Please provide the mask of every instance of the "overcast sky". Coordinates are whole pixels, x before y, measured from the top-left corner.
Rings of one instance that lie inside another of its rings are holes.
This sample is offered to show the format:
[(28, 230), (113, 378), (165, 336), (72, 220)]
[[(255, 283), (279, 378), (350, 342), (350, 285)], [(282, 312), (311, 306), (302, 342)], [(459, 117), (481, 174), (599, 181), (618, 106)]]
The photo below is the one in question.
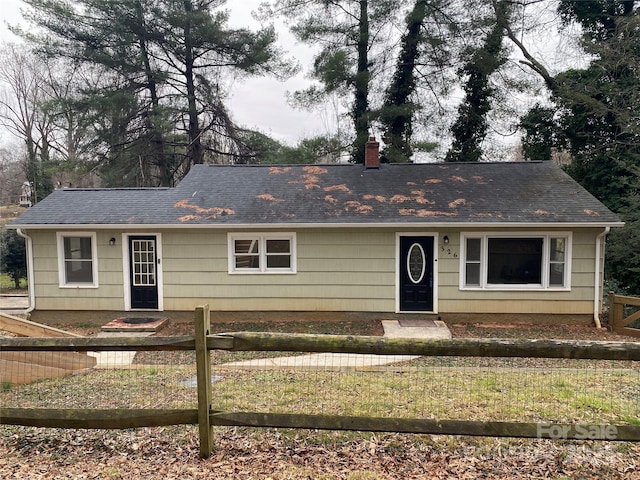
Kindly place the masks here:
[[(300, 89), (308, 84), (302, 73), (284, 83), (265, 78), (246, 79), (233, 84), (229, 106), (232, 116), (236, 123), (244, 127), (258, 130), (269, 135), (278, 140), (293, 144), (304, 138), (335, 132), (335, 111), (331, 108), (321, 111), (310, 112), (291, 108), (286, 102), (286, 93)], [(5, 41), (19, 41), (8, 30), (7, 23), (14, 24), (21, 21), (20, 9), (25, 5), (19, 0), (0, 0), (2, 4), (0, 15), (2, 21), (0, 27), (0, 40)], [(233, 25), (254, 27), (258, 26), (252, 18), (251, 13), (262, 0), (230, 0), (225, 7), (231, 11), (231, 21)], [(290, 56), (297, 58), (303, 64), (308, 64), (311, 56), (307, 47), (296, 43), (285, 28), (279, 28), (278, 33), (280, 41), (288, 51)], [(2, 139), (9, 139), (3, 134)]]

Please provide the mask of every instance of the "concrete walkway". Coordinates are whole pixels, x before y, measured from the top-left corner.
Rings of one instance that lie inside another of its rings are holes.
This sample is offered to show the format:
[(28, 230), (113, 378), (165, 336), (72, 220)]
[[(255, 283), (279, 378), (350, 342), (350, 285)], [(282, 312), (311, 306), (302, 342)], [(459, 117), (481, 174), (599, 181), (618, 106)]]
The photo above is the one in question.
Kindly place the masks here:
[[(227, 367), (245, 369), (267, 369), (288, 368), (318, 370), (344, 370), (373, 368), (411, 360), (418, 357), (407, 355), (386, 355), (331, 353), (316, 353), (304, 355), (257, 359), (223, 364), (222, 367)], [(384, 330), (384, 337), (391, 338), (401, 338), (444, 339), (451, 338), (451, 333), (445, 323), (441, 321), (415, 321), (381, 320)]]
[[(100, 352), (89, 352), (86, 354), (96, 357), (96, 367), (100, 368), (128, 366), (132, 364), (137, 351), (102, 351)], [(101, 331), (96, 336), (100, 338), (111, 337), (146, 337), (155, 335), (155, 332), (105, 332)]]
[(430, 339), (448, 339), (452, 338), (451, 332), (443, 321), (437, 320), (412, 320), (382, 320), (381, 322), (384, 329), (384, 337), (391, 338), (407, 338)]

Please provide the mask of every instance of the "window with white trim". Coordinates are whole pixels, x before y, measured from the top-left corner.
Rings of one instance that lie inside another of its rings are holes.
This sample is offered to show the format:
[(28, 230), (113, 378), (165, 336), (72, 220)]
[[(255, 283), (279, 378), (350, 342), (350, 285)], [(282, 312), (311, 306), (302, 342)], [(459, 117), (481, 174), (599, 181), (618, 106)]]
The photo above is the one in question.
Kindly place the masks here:
[(462, 248), (460, 284), (460, 289), (570, 289), (570, 253), (571, 233), (529, 234), (520, 236), (509, 234), (470, 234), (461, 234), (461, 244)]
[(97, 272), (96, 233), (63, 233), (57, 232), (57, 240), (59, 283), (59, 287), (94, 287), (98, 286)]
[(228, 238), (229, 250), (229, 273), (296, 273), (295, 242), (295, 234), (290, 234), (229, 234)]

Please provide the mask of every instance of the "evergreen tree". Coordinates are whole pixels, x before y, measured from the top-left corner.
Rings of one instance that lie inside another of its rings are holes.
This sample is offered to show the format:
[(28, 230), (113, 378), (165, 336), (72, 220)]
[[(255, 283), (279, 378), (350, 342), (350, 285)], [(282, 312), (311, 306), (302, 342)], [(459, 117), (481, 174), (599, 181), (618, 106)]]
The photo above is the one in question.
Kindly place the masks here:
[(294, 146), (285, 145), (259, 132), (249, 130), (241, 132), (245, 144), (251, 151), (252, 163), (267, 164), (301, 164), (334, 163), (338, 162), (345, 147), (342, 141), (336, 136), (319, 136), (303, 139)]
[(444, 51), (442, 39), (424, 31), (424, 24), (428, 14), (437, 14), (440, 10), (439, 5), (435, 5), (426, 0), (416, 0), (413, 8), (406, 18), (406, 28), (401, 40), (401, 46), (393, 78), (385, 93), (385, 102), (380, 111), (380, 119), (384, 129), (383, 140), (386, 146), (384, 150), (382, 160), (386, 162), (400, 163), (409, 161), (413, 154), (412, 142), (413, 124), (413, 118), (418, 106), (412, 99), (416, 88), (416, 69), (421, 50), (421, 45), (427, 43), (437, 47), (433, 50), (439, 53), (434, 58), (439, 63), (438, 57)]
[(27, 272), (26, 255), (25, 240), (12, 230), (3, 230), (0, 239), (0, 271), (7, 274), (11, 278), (14, 283), (15, 289), (19, 289), (21, 280), (26, 277)]
[(290, 28), (298, 40), (320, 48), (315, 57), (311, 75), (320, 83), (296, 95), (297, 101), (305, 105), (311, 105), (323, 100), (328, 94), (352, 95), (350, 114), (355, 136), (352, 146), (351, 162), (364, 163), (365, 144), (368, 138), (372, 120), (371, 105), (371, 79), (378, 74), (383, 63), (382, 56), (371, 53), (379, 51), (380, 43), (388, 39), (379, 33), (392, 20), (394, 15), (402, 6), (392, 0), (337, 0), (333, 1), (317, 0), (276, 0), (273, 9), (265, 13), (269, 15), (280, 15), (293, 22)]
[[(555, 131), (563, 134), (548, 139), (550, 146), (566, 146), (573, 160), (566, 170), (580, 183), (612, 210), (619, 214), (627, 224), (624, 228), (613, 232), (610, 237), (607, 260), (607, 271), (627, 293), (640, 294), (640, 277), (636, 276), (640, 263), (640, 247), (636, 244), (640, 235), (640, 211), (637, 206), (640, 193), (640, 80), (640, 72), (637, 67), (640, 56), (640, 39), (637, 34), (640, 27), (640, 14), (637, 1), (599, 0), (582, 1), (567, 0), (560, 3), (558, 9), (565, 23), (578, 23), (583, 30), (582, 47), (592, 60), (585, 68), (568, 70), (551, 78), (545, 71), (535, 67), (550, 88), (556, 109), (554, 113)], [(538, 122), (533, 122), (528, 130), (545, 129), (546, 119), (538, 118)], [(532, 68), (541, 64), (531, 62)]]
[(509, 22), (509, 4), (507, 0), (493, 0), (495, 17), (491, 28), (480, 48), (474, 49), (469, 60), (460, 71), (460, 75), (466, 79), (464, 86), (465, 97), (458, 109), (458, 117), (451, 130), (453, 137), (453, 143), (445, 158), (446, 162), (479, 162), (483, 153), (481, 145), (486, 135), (488, 126), (487, 115), (491, 109), (491, 102), (494, 92), (494, 88), (490, 82), (490, 78), (506, 61), (503, 43), (506, 27)]
[(523, 141), (523, 155), (526, 160), (550, 160), (552, 157), (553, 149), (561, 146), (559, 139), (560, 133), (554, 119), (555, 109), (536, 104), (521, 118), (520, 127), (524, 131)]
[[(140, 173), (148, 184), (171, 185), (186, 173), (193, 164), (209, 161), (220, 155), (236, 157), (241, 149), (235, 128), (224, 106), (224, 89), (220, 87), (226, 73), (232, 72), (236, 75), (270, 74), (286, 76), (291, 72), (291, 66), (282, 60), (275, 46), (275, 33), (272, 27), (255, 32), (227, 27), (228, 13), (219, 9), (225, 2), (214, 0), (24, 0), (34, 9), (27, 19), (47, 32), (41, 36), (24, 34), (39, 44), (41, 49), (52, 56), (60, 56), (92, 66), (100, 73), (103, 81), (86, 94), (85, 106), (93, 109), (96, 118), (101, 118), (98, 140), (105, 146), (107, 164), (117, 164)], [(127, 105), (115, 116), (110, 104), (114, 99), (121, 105)]]

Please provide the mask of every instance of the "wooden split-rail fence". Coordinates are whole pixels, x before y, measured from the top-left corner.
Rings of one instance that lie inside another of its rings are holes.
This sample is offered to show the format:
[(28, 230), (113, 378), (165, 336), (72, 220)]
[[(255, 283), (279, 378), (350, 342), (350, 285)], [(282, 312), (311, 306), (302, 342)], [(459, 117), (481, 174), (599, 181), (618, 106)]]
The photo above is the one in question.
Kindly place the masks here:
[[(133, 351), (161, 351), (196, 350), (198, 409), (54, 409), (0, 408), (0, 424), (64, 428), (123, 429), (140, 427), (191, 424), (199, 426), (200, 455), (207, 458), (213, 450), (213, 426), (243, 426), (438, 434), (533, 438), (554, 438), (554, 431), (563, 431), (563, 439), (582, 439), (585, 431), (596, 432), (590, 439), (599, 440), (640, 441), (640, 426), (634, 424), (613, 426), (566, 424), (556, 425), (554, 429), (540, 429), (539, 423), (487, 421), (365, 417), (337, 415), (279, 414), (275, 413), (227, 412), (215, 410), (212, 395), (210, 351), (217, 349), (232, 351), (265, 351), (353, 353), (358, 354), (483, 357), (553, 358), (640, 361), (640, 344), (633, 342), (612, 342), (502, 339), (455, 339), (441, 340), (323, 335), (256, 333), (243, 332), (211, 335), (209, 306), (201, 306), (195, 310), (195, 336), (130, 338), (0, 338), (0, 350), (4, 352)], [(603, 427), (615, 428), (616, 436), (612, 439), (605, 434), (612, 429)]]
[[(640, 337), (640, 308), (635, 308), (633, 313), (625, 316), (625, 307), (640, 307), (640, 298), (636, 297), (617, 295), (613, 292), (609, 292), (609, 323), (613, 331), (620, 334), (629, 336)], [(630, 327), (631, 324), (637, 325), (637, 327)]]

